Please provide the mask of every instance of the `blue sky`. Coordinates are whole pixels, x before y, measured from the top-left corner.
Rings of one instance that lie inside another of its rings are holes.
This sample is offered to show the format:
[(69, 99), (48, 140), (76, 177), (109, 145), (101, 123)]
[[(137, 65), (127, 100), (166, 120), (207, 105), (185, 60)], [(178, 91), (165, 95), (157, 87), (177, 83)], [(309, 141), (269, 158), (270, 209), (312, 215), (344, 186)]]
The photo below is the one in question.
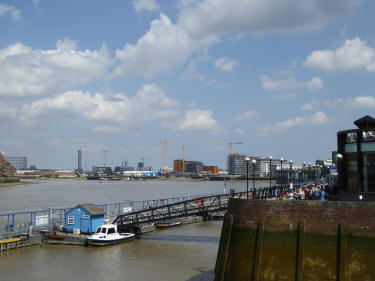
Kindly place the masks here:
[(82, 145), (84, 166), (103, 165), (103, 150), (108, 150), (107, 163), (116, 166), (126, 159), (132, 166), (147, 156), (146, 164), (158, 169), (163, 165), (163, 140), (168, 140), (168, 165), (182, 154), (179, 145), (187, 145), (186, 160), (198, 160), (224, 168), (229, 149), (228, 145), (204, 143), (232, 140), (244, 143), (233, 147), (234, 152), (264, 157), (284, 157), (298, 163), (330, 158), (332, 150), (336, 149), (336, 131), (353, 128), (353, 121), (365, 115), (375, 116), (374, 76), (375, 72), (375, 19), (373, 15), (375, 3), (369, 0), (262, 0), (208, 0), (62, 1), (24, 0), (20, 1), (0, 1), (0, 150), (11, 156), (28, 156), (29, 163), (41, 168), (72, 169), (77, 167), (77, 149)]

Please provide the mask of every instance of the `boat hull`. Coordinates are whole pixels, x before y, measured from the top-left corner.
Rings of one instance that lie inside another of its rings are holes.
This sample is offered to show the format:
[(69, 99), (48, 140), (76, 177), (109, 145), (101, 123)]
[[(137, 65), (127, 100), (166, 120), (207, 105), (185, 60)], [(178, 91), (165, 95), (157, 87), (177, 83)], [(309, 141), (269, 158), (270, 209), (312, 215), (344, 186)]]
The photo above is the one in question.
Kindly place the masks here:
[(87, 238), (87, 245), (90, 246), (106, 246), (111, 245), (118, 244), (134, 240), (135, 239), (135, 235), (131, 235), (133, 236), (128, 236), (116, 239), (103, 239)]

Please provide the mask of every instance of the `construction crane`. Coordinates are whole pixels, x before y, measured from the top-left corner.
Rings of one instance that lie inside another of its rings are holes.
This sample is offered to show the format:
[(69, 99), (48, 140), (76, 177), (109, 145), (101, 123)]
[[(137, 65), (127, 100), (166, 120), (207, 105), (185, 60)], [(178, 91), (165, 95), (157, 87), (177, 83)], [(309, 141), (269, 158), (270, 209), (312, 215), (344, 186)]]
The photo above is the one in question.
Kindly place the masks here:
[(112, 151), (104, 150), (101, 152), (103, 153), (104, 167), (106, 167), (107, 157), (108, 153)]
[(234, 142), (231, 140), (226, 142), (225, 141), (221, 142), (204, 142), (202, 143), (213, 144), (229, 144), (230, 146), (230, 156), (232, 153), (232, 148), (233, 144), (243, 144), (243, 142)]
[(189, 148), (184, 145), (181, 146), (177, 146), (177, 148), (181, 148), (182, 150), (182, 171), (184, 174), (185, 170), (185, 149)]
[(167, 140), (163, 140), (162, 142), (164, 147), (164, 161), (163, 165), (164, 175), (166, 175), (167, 171), (167, 145), (168, 141)]

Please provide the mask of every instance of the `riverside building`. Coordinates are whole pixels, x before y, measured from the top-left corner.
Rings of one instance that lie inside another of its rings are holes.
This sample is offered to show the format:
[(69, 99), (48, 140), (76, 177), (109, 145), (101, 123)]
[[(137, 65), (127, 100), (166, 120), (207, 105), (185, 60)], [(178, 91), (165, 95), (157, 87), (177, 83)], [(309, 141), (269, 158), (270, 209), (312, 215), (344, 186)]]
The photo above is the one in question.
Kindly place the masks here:
[(375, 119), (367, 115), (353, 122), (357, 127), (357, 129), (346, 130), (337, 132), (338, 150), (336, 156), (336, 161), (338, 169), (339, 197), (342, 200), (364, 200), (375, 201)]
[(8, 162), (14, 167), (17, 169), (15, 170), (26, 170), (27, 168), (27, 157), (23, 157), (9, 156), (4, 156), (4, 159)]

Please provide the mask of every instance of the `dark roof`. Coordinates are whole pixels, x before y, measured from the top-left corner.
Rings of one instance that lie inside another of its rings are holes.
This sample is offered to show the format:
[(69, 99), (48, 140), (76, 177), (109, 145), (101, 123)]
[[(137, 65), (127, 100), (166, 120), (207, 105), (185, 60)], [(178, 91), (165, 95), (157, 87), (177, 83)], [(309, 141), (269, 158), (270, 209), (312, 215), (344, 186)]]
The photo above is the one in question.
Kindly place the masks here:
[(375, 127), (375, 119), (370, 116), (367, 115), (355, 121), (354, 122), (354, 123), (358, 128), (363, 129), (374, 129)]
[(97, 206), (93, 204), (80, 204), (82, 205), (78, 205), (80, 206), (84, 209), (91, 215), (93, 216), (98, 215), (103, 215), (105, 214), (104, 211)]

